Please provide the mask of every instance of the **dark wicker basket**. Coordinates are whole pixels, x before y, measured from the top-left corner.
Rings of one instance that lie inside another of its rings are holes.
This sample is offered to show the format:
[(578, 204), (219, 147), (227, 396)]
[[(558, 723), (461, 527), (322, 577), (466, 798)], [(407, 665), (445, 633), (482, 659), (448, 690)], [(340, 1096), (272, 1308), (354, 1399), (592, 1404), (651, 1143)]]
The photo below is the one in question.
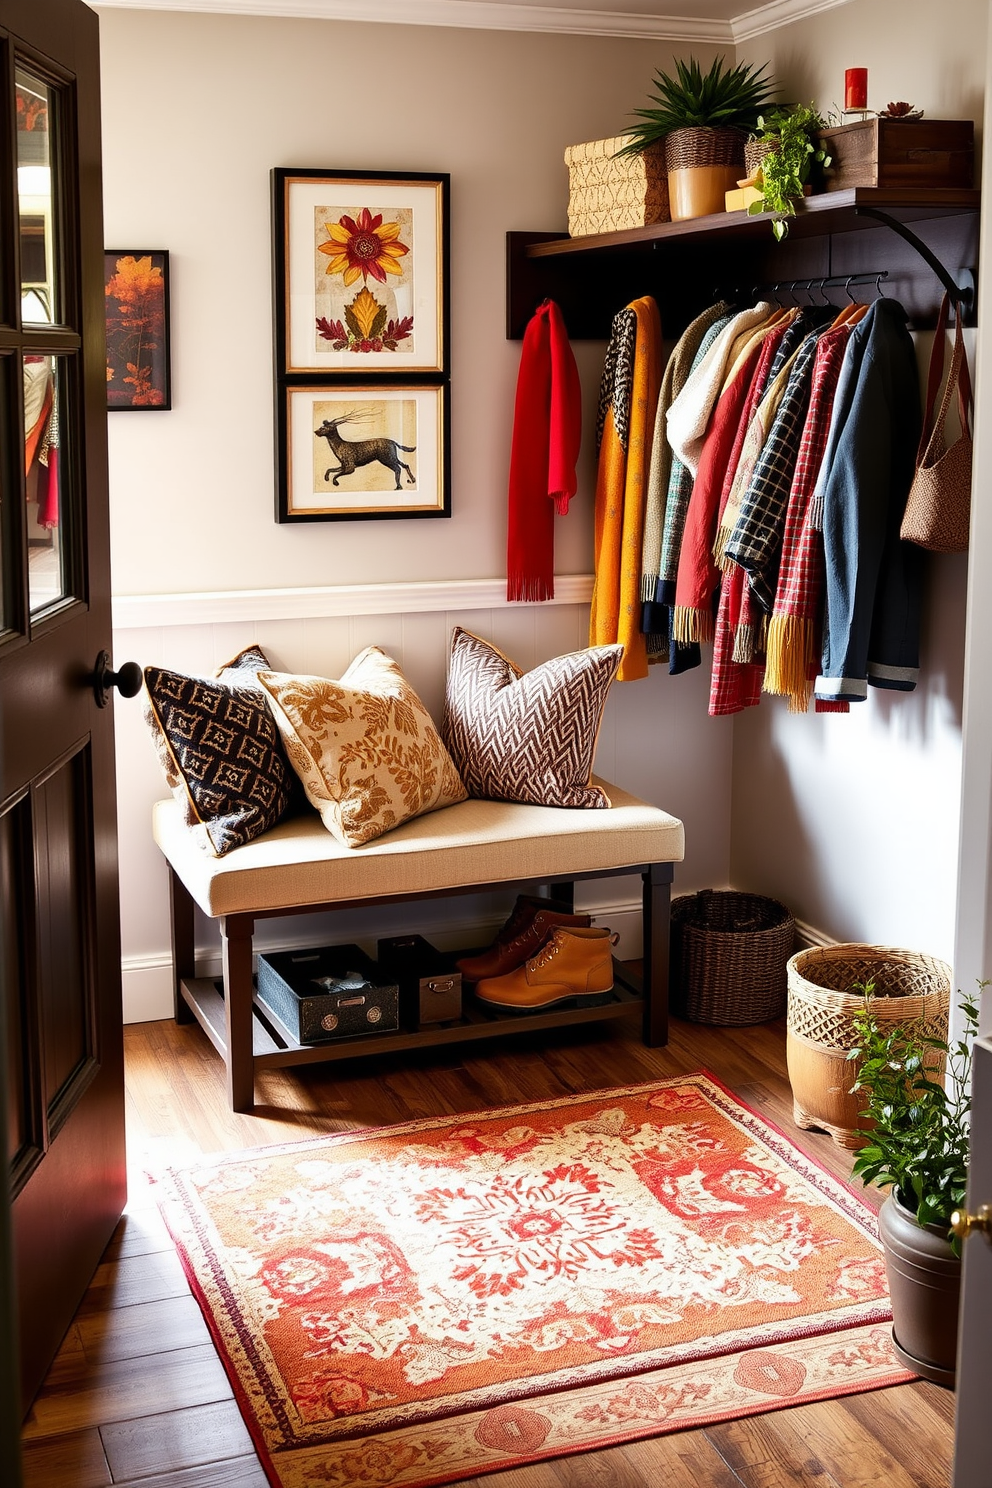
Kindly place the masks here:
[(743, 166), (746, 135), (735, 128), (686, 127), (674, 131), (665, 137), (667, 170), (715, 166)]
[(671, 968), (671, 1004), (674, 1013), (691, 1021), (724, 1026), (742, 1026), (773, 1020), (785, 1014), (787, 999), (787, 964), (794, 948), (795, 926), (791, 911), (774, 899), (744, 892), (707, 890), (677, 898), (672, 903)]

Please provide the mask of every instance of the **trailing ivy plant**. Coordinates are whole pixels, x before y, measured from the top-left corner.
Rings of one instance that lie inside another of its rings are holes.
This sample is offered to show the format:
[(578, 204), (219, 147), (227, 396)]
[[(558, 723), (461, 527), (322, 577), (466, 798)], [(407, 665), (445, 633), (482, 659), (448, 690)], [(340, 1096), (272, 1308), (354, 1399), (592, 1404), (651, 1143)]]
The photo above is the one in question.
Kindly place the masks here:
[(748, 208), (749, 214), (776, 213), (772, 229), (777, 240), (782, 242), (788, 231), (788, 218), (795, 215), (797, 203), (802, 199), (814, 166), (824, 168), (830, 164), (830, 158), (823, 147), (816, 143), (817, 136), (826, 126), (826, 122), (812, 104), (777, 109), (759, 118), (754, 138), (760, 142), (769, 142), (772, 147), (764, 157), (760, 166), (762, 198)]
[[(961, 1000), (965, 1024), (963, 1037), (952, 1045), (910, 1026), (880, 1027), (872, 1009), (874, 983), (854, 984), (854, 991), (863, 994), (866, 1008), (853, 1019), (858, 1041), (846, 1058), (861, 1061), (852, 1090), (864, 1092), (867, 1101), (864, 1113), (874, 1125), (855, 1160), (852, 1172), (880, 1187), (893, 1187), (899, 1200), (921, 1223), (946, 1227), (955, 1253), (960, 1253), (959, 1242), (950, 1231), (951, 1214), (964, 1206), (967, 1180), (972, 1047), (978, 1024), (977, 1000)], [(935, 1051), (945, 1053), (946, 1081), (927, 1077), (926, 1061)], [(980, 981), (979, 992), (990, 982)]]

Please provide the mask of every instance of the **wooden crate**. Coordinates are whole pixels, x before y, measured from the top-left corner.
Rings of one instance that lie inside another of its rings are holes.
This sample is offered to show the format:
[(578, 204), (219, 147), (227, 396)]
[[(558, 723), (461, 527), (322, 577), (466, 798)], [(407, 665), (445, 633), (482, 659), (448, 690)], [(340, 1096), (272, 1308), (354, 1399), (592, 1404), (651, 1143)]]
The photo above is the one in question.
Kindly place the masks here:
[(972, 188), (974, 173), (974, 126), (971, 120), (943, 120), (870, 118), (823, 131), (819, 138), (832, 161), (825, 174), (828, 192), (857, 187), (927, 187)]
[(667, 173), (663, 143), (650, 146), (643, 152), (626, 156), (616, 156), (627, 141), (627, 135), (567, 147), (564, 158), (569, 171), (569, 234), (574, 237), (626, 229), (670, 220)]

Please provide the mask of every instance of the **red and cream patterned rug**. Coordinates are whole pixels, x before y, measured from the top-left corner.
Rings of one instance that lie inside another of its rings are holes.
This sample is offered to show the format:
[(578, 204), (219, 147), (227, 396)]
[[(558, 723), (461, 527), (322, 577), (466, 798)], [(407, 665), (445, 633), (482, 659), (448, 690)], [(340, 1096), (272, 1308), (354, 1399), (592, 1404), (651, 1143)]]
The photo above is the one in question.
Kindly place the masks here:
[(425, 1487), (527, 1462), (908, 1380), (891, 1352), (887, 1290), (874, 1217), (861, 1200), (703, 1073), (644, 1085), (464, 1116), (440, 1118), (210, 1158), (164, 1180), (163, 1210), (270, 1480), (278, 1488)]

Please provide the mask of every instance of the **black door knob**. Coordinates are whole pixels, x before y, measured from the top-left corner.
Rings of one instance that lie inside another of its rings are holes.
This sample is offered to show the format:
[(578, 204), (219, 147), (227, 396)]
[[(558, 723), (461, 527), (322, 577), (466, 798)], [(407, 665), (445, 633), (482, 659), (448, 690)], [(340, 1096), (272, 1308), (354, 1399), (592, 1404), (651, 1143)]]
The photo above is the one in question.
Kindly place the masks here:
[(136, 695), (142, 686), (143, 677), (141, 667), (135, 662), (124, 663), (117, 672), (111, 669), (111, 657), (108, 651), (100, 651), (91, 678), (95, 699), (98, 707), (103, 708), (109, 701), (111, 689), (116, 686), (123, 697), (130, 698)]

